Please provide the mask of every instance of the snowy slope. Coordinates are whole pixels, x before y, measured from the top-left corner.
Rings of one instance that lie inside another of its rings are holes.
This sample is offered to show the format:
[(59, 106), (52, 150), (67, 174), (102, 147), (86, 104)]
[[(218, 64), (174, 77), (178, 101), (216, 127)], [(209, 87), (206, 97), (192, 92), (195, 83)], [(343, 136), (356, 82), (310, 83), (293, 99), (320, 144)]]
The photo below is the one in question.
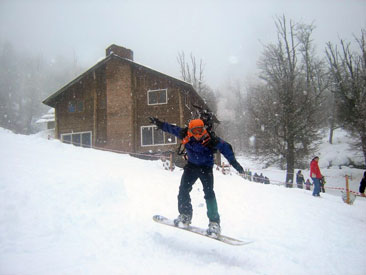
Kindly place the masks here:
[[(325, 194), (320, 198), (314, 198), (309, 191), (264, 185), (246, 181), (236, 175), (228, 176), (215, 172), (215, 188), (222, 220), (223, 233), (238, 238), (255, 240), (252, 244), (240, 247), (231, 246), (153, 222), (152, 216), (159, 213), (172, 218), (177, 215), (176, 200), (181, 171), (166, 172), (159, 161), (145, 161), (123, 155), (70, 146), (55, 140), (50, 141), (34, 136), (16, 135), (0, 128), (0, 274), (211, 274), (366, 274), (365, 254), (366, 200), (358, 197), (352, 206), (344, 204), (339, 196)], [(201, 183), (197, 182), (192, 193), (195, 226), (207, 226)]]
[[(350, 144), (354, 142), (354, 138), (347, 134), (347, 132), (341, 129), (334, 130), (333, 144), (329, 144), (328, 139), (328, 131), (324, 132), (324, 136), (319, 146), (318, 150), (314, 155), (320, 156), (319, 164), (322, 175), (324, 175), (326, 179), (326, 192), (335, 195), (340, 196), (342, 191), (346, 188), (346, 181), (345, 176), (349, 175), (349, 189), (357, 194), (359, 189), (359, 184), (364, 173), (364, 170), (358, 169), (353, 169), (349, 167), (350, 161), (360, 166), (364, 163), (364, 158), (361, 151), (355, 151)], [(276, 167), (262, 168), (263, 165), (258, 161), (254, 161), (244, 157), (239, 157), (244, 167), (251, 169), (252, 173), (262, 174), (266, 176), (275, 184), (285, 185), (286, 173)], [(311, 181), (309, 167), (307, 169), (303, 169), (296, 167), (295, 174), (300, 169), (305, 178)], [(296, 182), (296, 177), (294, 176), (293, 182)], [(309, 157), (309, 164), (310, 162), (312, 157)]]

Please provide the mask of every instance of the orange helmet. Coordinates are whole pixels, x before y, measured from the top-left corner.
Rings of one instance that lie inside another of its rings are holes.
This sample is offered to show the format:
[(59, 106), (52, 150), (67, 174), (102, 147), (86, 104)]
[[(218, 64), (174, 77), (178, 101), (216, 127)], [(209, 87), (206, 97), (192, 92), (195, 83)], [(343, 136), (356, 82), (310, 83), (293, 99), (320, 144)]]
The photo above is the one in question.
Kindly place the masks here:
[(190, 138), (191, 137), (193, 136), (196, 140), (200, 140), (208, 134), (207, 131), (204, 126), (204, 122), (200, 119), (193, 119), (195, 120), (191, 120), (189, 123), (188, 129), (187, 136), (183, 141), (184, 144), (188, 142)]

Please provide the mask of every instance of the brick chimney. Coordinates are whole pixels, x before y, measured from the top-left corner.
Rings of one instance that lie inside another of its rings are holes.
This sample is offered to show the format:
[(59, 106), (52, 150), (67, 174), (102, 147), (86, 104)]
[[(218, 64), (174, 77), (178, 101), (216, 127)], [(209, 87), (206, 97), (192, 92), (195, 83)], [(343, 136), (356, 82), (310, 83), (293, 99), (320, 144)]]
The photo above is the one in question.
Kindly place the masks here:
[(133, 60), (133, 51), (129, 49), (113, 44), (107, 48), (106, 51), (106, 56), (108, 56), (113, 53), (114, 54), (120, 56), (120, 57), (128, 59)]

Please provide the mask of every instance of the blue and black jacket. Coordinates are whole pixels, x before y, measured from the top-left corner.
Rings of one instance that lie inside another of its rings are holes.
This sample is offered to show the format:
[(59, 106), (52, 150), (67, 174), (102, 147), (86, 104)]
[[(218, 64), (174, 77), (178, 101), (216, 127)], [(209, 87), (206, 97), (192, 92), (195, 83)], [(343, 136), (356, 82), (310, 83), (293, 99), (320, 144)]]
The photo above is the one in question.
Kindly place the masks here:
[[(210, 146), (206, 146), (202, 144), (202, 141), (198, 141), (193, 137), (191, 137), (188, 143), (185, 144), (185, 148), (187, 153), (188, 158), (188, 162), (198, 166), (213, 167), (214, 163), (214, 151), (216, 150), (220, 151), (234, 168), (240, 173), (244, 173), (243, 169), (237, 161), (235, 157), (234, 153), (230, 144), (218, 137), (215, 137), (215, 142)], [(180, 127), (164, 122), (161, 126), (161, 130), (169, 133), (179, 138), (179, 139), (183, 139), (185, 136), (183, 129)]]

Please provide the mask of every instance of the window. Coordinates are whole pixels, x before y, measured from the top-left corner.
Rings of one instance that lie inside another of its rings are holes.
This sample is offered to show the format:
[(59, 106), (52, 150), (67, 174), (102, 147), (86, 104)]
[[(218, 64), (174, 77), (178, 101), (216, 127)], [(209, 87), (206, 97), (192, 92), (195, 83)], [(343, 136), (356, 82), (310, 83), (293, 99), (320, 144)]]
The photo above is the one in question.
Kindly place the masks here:
[(87, 132), (89, 133), (82, 133), (81, 135), (82, 145), (83, 147), (87, 147), (90, 148), (91, 146), (91, 132)]
[(92, 142), (92, 132), (82, 132), (78, 133), (71, 133), (61, 134), (61, 141), (65, 143), (72, 144), (76, 146), (80, 146), (84, 147), (91, 148)]
[(153, 130), (153, 137), (154, 135), (153, 140), (154, 144), (162, 144), (166, 143), (164, 141), (164, 132), (160, 130), (157, 130), (156, 128), (154, 129)]
[(71, 134), (64, 134), (66, 135), (61, 135), (61, 138), (62, 142), (71, 144)]
[(147, 92), (148, 98), (148, 105), (154, 105), (163, 104), (167, 104), (167, 89), (161, 89), (159, 90), (150, 90)]
[(74, 113), (76, 111), (76, 107), (74, 103), (75, 102), (69, 102), (68, 107), (68, 112), (70, 113)]
[(82, 112), (84, 111), (84, 102), (80, 100), (76, 101), (77, 100), (73, 100), (68, 103), (68, 111), (69, 113)]
[(84, 102), (82, 101), (77, 101), (76, 106), (76, 111), (79, 112), (83, 112), (84, 108)]
[(79, 133), (75, 134), (72, 134), (72, 144), (76, 146), (80, 146), (81, 145), (80, 140), (81, 142), (81, 134), (77, 134)]
[(141, 129), (141, 145), (144, 146), (163, 145), (176, 144), (177, 142), (176, 137), (168, 133), (158, 130), (156, 126), (142, 126)]
[(142, 135), (142, 145), (144, 146), (153, 145), (153, 128), (155, 127), (142, 127), (141, 131)]

